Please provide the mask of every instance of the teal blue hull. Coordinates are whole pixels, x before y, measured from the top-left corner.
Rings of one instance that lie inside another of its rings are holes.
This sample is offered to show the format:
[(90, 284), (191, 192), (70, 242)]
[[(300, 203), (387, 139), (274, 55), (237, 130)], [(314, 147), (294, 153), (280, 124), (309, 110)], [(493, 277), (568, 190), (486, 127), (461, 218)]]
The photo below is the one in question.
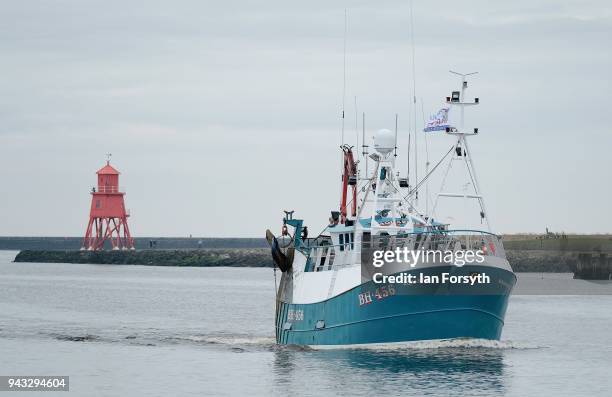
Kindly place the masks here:
[[(434, 274), (446, 271), (455, 274), (469, 274), (473, 272), (486, 272), (491, 278), (491, 286), (474, 286), (418, 287), (395, 283), (391, 287), (369, 282), (323, 302), (308, 304), (293, 304), (279, 301), (276, 322), (276, 336), (278, 344), (317, 345), (343, 345), (402, 342), (424, 340), (459, 338), (476, 338), (500, 340), (509, 296), (517, 278), (512, 272), (493, 268), (481, 268), (477, 266), (465, 266), (461, 268), (438, 268), (428, 273)], [(369, 294), (370, 299), (364, 298)]]

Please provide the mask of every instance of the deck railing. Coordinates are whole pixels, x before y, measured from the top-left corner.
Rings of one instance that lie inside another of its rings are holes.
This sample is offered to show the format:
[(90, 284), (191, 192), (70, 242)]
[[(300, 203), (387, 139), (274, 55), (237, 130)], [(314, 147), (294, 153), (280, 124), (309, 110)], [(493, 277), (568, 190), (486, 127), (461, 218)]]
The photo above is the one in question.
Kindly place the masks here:
[(91, 192), (94, 193), (94, 192), (99, 193), (123, 193), (123, 188), (120, 186), (100, 186), (92, 188)]
[(307, 259), (304, 271), (325, 271), (361, 263), (361, 249), (385, 250), (393, 250), (407, 248), (411, 250), (458, 251), (474, 251), (482, 250), (484, 255), (505, 258), (505, 252), (500, 236), (488, 232), (471, 230), (449, 230), (447, 231), (436, 231), (405, 233), (393, 236), (389, 235), (381, 235), (372, 236), (369, 241), (362, 241), (362, 238), (356, 239), (355, 244), (351, 242), (337, 245), (327, 244), (318, 245), (310, 244), (306, 247), (307, 253)]

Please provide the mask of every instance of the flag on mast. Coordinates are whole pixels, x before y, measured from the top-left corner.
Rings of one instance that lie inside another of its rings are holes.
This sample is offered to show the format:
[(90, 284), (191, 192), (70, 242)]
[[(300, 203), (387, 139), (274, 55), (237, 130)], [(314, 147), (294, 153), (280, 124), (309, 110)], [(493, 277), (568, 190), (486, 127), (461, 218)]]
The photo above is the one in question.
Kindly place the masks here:
[(426, 132), (439, 131), (443, 131), (450, 127), (448, 120), (449, 111), (450, 107), (446, 107), (441, 109), (435, 114), (430, 116), (429, 120), (426, 125), (423, 131)]

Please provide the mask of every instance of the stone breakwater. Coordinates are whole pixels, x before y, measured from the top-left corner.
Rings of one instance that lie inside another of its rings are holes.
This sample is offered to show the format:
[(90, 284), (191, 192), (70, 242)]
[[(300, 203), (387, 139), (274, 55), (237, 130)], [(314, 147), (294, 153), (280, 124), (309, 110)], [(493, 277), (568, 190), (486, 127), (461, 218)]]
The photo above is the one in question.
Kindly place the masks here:
[(135, 265), (170, 266), (188, 266), (205, 267), (220, 266), (243, 267), (273, 267), (272, 257), (268, 248), (237, 248), (235, 249), (208, 249), (186, 250), (148, 250), (126, 251), (100, 251), (96, 252), (86, 251), (24, 250), (18, 253), (14, 262), (67, 263)]
[[(212, 249), (112, 251), (102, 251), (96, 252), (71, 250), (67, 251), (49, 250), (23, 250), (15, 257), (15, 262), (66, 263), (134, 265), (171, 266), (195, 266), (204, 267), (219, 266), (242, 267), (272, 267), (273, 263), (269, 248), (210, 248)], [(507, 258), (516, 272), (571, 272), (577, 262), (578, 254), (570, 251), (533, 250), (506, 250)]]
[(506, 256), (512, 267), (515, 272), (547, 272), (564, 273), (571, 272), (572, 266), (577, 262), (578, 253), (569, 251), (531, 250), (506, 250)]

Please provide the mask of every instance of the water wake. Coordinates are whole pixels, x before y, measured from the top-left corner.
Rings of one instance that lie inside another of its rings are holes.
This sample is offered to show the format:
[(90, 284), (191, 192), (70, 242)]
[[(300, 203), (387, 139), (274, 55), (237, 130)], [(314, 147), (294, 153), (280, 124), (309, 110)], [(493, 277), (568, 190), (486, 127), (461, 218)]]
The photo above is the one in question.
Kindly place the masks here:
[(485, 349), (489, 350), (536, 349), (543, 347), (527, 343), (507, 340), (502, 341), (482, 339), (464, 338), (456, 338), (454, 339), (432, 340), (420, 341), (402, 342), (382, 344), (356, 345), (351, 345), (341, 346), (336, 345), (328, 347), (324, 346), (313, 346), (314, 349), (344, 349), (367, 350), (428, 350), (451, 349)]
[(67, 332), (65, 333), (47, 333), (47, 335), (61, 341), (76, 342), (121, 343), (145, 346), (170, 345), (188, 345), (227, 348), (235, 352), (252, 351), (305, 351), (338, 350), (393, 351), (435, 351), (450, 350), (454, 351), (463, 350), (485, 350), (489, 351), (538, 349), (545, 347), (526, 342), (506, 340), (499, 341), (493, 340), (465, 338), (390, 343), (382, 344), (354, 345), (338, 345), (328, 346), (320, 345), (310, 346), (288, 345), (278, 345), (273, 336), (269, 336), (242, 334), (223, 334), (169, 335), (164, 332), (131, 333), (127, 335), (108, 334), (74, 333)]
[(275, 344), (275, 337), (260, 336), (242, 335), (220, 334), (212, 335), (175, 336), (172, 337), (164, 338), (164, 341), (180, 344), (182, 343), (204, 345), (215, 345), (233, 347), (260, 347), (265, 348)]

